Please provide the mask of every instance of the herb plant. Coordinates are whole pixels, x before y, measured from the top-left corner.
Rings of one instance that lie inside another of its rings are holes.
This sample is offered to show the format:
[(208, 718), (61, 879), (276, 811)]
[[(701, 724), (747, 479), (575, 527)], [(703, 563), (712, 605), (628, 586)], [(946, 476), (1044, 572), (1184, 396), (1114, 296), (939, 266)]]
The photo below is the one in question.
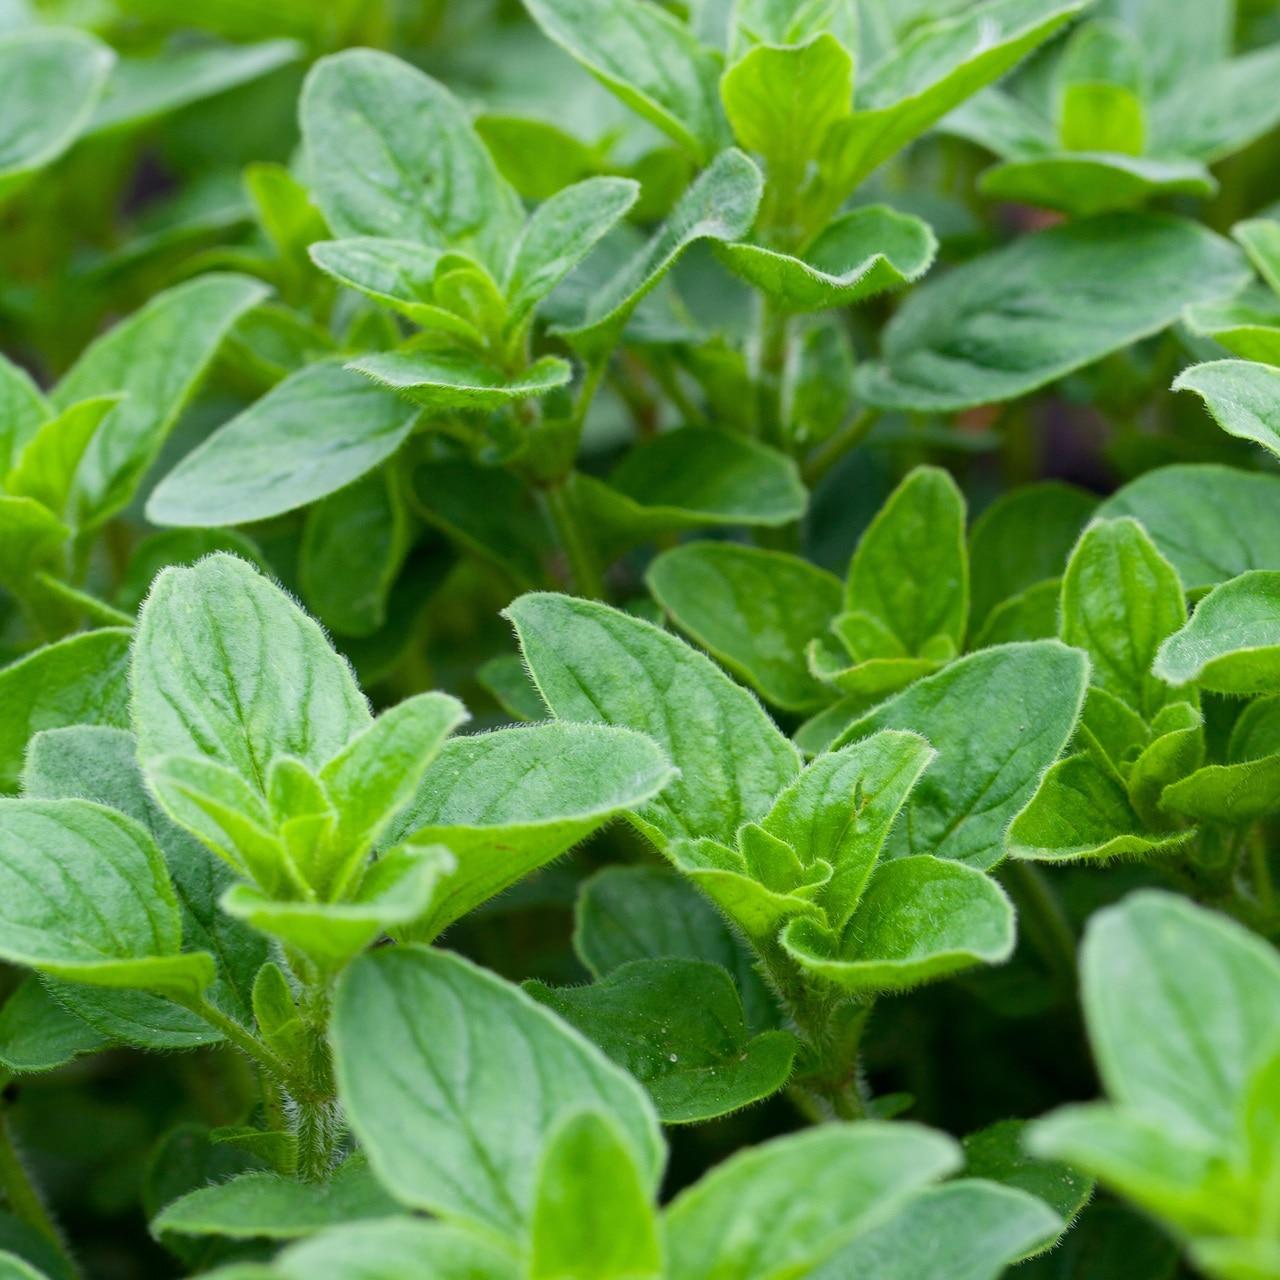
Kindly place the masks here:
[(390, 0), (361, 4), (22, 0), (0, 5), (0, 1196), (0, 1280), (205, 1276), (250, 1280), (1280, 1280), (1280, 192), (1276, 178), (1280, 21), (1261, 0)]

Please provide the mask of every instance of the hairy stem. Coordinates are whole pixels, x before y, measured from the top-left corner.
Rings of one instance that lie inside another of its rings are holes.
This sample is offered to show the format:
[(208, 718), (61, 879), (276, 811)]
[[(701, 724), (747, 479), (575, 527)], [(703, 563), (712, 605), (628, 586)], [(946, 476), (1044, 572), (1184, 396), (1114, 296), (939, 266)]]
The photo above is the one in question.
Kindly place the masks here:
[(297, 1162), (296, 1166), (298, 1177), (307, 1182), (322, 1182), (329, 1178), (336, 1163), (343, 1129), (337, 1104), (332, 1100), (294, 1101), (292, 1130), (296, 1141)]
[(540, 502), (568, 563), (574, 588), (578, 595), (593, 599), (604, 599), (603, 577), (594, 549), (577, 513), (563, 480), (539, 489)]
[(9, 1121), (4, 1109), (0, 1107), (0, 1191), (12, 1215), (31, 1228), (51, 1245), (72, 1275), (78, 1277), (81, 1273), (69, 1251), (58, 1227), (36, 1188), (14, 1143)]
[(226, 1038), (275, 1079), (287, 1085), (290, 1077), (289, 1068), (271, 1049), (234, 1019), (225, 1014), (203, 997), (198, 997), (184, 1005), (223, 1034)]

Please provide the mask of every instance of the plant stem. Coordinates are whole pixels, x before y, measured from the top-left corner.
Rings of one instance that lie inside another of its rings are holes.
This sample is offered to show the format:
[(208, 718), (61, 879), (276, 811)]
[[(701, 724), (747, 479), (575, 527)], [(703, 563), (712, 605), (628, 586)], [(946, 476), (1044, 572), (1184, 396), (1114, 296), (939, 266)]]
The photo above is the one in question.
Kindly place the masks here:
[(540, 488), (538, 492), (544, 510), (569, 565), (574, 587), (578, 595), (592, 599), (604, 599), (603, 577), (594, 550), (579, 519), (564, 479)]
[(1011, 859), (1004, 865), (1003, 875), (1017, 906), (1027, 936), (1039, 950), (1053, 975), (1069, 990), (1075, 990), (1077, 975), (1077, 945), (1075, 936), (1056, 896), (1043, 873), (1036, 867), (1025, 861)]
[(785, 447), (787, 434), (783, 401), (783, 390), (791, 333), (791, 316), (779, 308), (766, 296), (760, 299), (755, 358), (755, 374), (760, 405), (759, 421), (766, 438), (772, 443)]
[(1251, 876), (1256, 897), (1264, 912), (1270, 915), (1276, 908), (1276, 895), (1266, 842), (1262, 832), (1254, 830), (1250, 842), (1250, 860)]
[(201, 996), (185, 1004), (189, 1009), (218, 1030), (232, 1043), (279, 1082), (286, 1084), (291, 1076), (288, 1067), (270, 1048), (233, 1019)]
[(297, 1162), (296, 1167), (298, 1176), (306, 1182), (323, 1182), (331, 1175), (336, 1159), (342, 1128), (336, 1104), (332, 1100), (296, 1101), (292, 1127), (296, 1142)]
[(11, 1213), (44, 1238), (56, 1252), (73, 1276), (79, 1277), (81, 1273), (69, 1251), (57, 1225), (32, 1182), (25, 1166), (14, 1144), (7, 1115), (0, 1109), (0, 1189)]
[(879, 419), (879, 411), (864, 407), (847, 422), (841, 429), (817, 446), (803, 465), (802, 474), (806, 484), (811, 487), (823, 478), (832, 467), (865, 439)]

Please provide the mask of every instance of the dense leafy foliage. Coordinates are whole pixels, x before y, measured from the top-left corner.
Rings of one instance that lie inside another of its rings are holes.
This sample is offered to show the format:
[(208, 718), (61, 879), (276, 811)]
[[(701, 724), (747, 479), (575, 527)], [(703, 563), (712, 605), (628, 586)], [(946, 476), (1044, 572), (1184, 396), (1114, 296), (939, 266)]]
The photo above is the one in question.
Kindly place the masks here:
[(1267, 0), (137, 0), (0, 0), (0, 1280), (803, 1280), (1280, 1280), (1280, 894), (1280, 12)]

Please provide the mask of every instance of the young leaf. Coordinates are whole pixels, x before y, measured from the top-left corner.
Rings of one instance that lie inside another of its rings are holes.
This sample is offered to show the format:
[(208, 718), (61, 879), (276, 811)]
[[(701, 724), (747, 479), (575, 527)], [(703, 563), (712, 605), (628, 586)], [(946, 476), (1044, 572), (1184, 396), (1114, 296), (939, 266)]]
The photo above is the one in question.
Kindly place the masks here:
[(1229, 435), (1259, 444), (1274, 454), (1280, 455), (1280, 369), (1250, 361), (1222, 360), (1193, 366), (1185, 370), (1172, 385), (1175, 391), (1192, 391), (1202, 399), (1215, 421)]
[(1216, 587), (1200, 602), (1184, 627), (1164, 642), (1155, 658), (1155, 676), (1179, 688), (1193, 682), (1204, 689), (1227, 694), (1271, 693), (1280, 688), (1280, 572), (1250, 571)]
[(368, 49), (350, 49), (320, 60), (312, 69), (303, 88), (299, 111), (310, 185), (330, 227), (340, 236), (371, 236), (412, 241), (429, 247), (474, 252), (492, 271), (499, 271), (524, 218), (517, 196), (500, 176), (473, 128), (464, 107), (441, 84), (399, 59)]
[(321, 241), (308, 246), (309, 257), (320, 270), (343, 285), (387, 306), (423, 327), (442, 327), (468, 340), (481, 337), (463, 318), (454, 316), (432, 301), (433, 282), (444, 252), (440, 249), (409, 240), (369, 236), (352, 236), (338, 240)]
[[(950, 1138), (910, 1123), (863, 1122), (856, 1125), (825, 1126), (774, 1140), (738, 1154), (719, 1165), (674, 1200), (665, 1215), (670, 1280), (704, 1280), (712, 1275), (727, 1280), (754, 1280), (758, 1277), (807, 1274), (869, 1221), (960, 1165), (960, 1149)], [(795, 1186), (804, 1183), (807, 1194), (795, 1196)]]
[(835, 745), (856, 741), (886, 727), (918, 732), (939, 754), (910, 795), (904, 819), (890, 836), (888, 856), (926, 853), (988, 869), (1003, 858), (1008, 825), (1030, 799), (1046, 769), (1054, 762), (1071, 736), (1083, 702), (1089, 669), (1085, 656), (1052, 640), (998, 647), (967, 657), (882, 704), (841, 734)]
[(168, 1204), (151, 1223), (152, 1234), (158, 1239), (168, 1234), (195, 1236), (211, 1235), (243, 1239), (295, 1239), (341, 1223), (390, 1217), (397, 1212), (397, 1204), (375, 1181), (362, 1157), (353, 1156), (343, 1163), (326, 1183), (306, 1183), (263, 1172), (249, 1172), (221, 1183), (199, 1188)]
[(660, 1280), (663, 1273), (662, 1250), (650, 1194), (625, 1138), (606, 1112), (586, 1110), (568, 1116), (553, 1132), (542, 1155), (530, 1232), (529, 1280), (570, 1280), (589, 1275), (595, 1280)]
[(392, 838), (439, 843), (452, 849), (459, 865), (434, 902), (429, 917), (416, 924), (411, 936), (427, 942), (457, 919), (571, 848), (619, 813), (645, 806), (675, 775), (658, 747), (638, 733), (595, 726), (552, 723), (460, 738), (446, 744), (417, 787), (415, 795), (395, 825)]
[(1090, 658), (1092, 683), (1124, 701), (1150, 723), (1163, 707), (1178, 699), (1165, 683), (1150, 673), (1159, 646), (1186, 623), (1186, 611), (1182, 585), (1174, 568), (1161, 555), (1139, 523), (1133, 520), (1097, 521), (1084, 534), (1071, 557), (1063, 580), (1060, 633), (1064, 642), (1083, 650)]
[(460, 409), (491, 411), (523, 399), (542, 396), (570, 382), (571, 368), (567, 362), (555, 356), (542, 357), (518, 374), (511, 375), (478, 358), (467, 354), (423, 349), (373, 354), (350, 362), (345, 368), (364, 376), (379, 387), (396, 393), (412, 404), (432, 410)]
[[(1280, 569), (1280, 477), (1209, 464), (1161, 467), (1136, 479), (1104, 502), (1095, 513), (1100, 520), (1131, 516), (1142, 524), (1163, 555), (1175, 566), (1188, 592), (1198, 592), (1253, 569)], [(1248, 527), (1249, 538), (1240, 538), (1239, 529)]]
[(654, 598), (681, 629), (753, 688), (770, 704), (792, 711), (810, 710), (828, 701), (828, 696), (808, 672), (804, 657), (808, 644), (826, 631), (841, 606), (841, 584), (835, 578), (798, 557), (726, 543), (694, 542), (662, 554), (649, 568), (645, 580)]
[(147, 517), (156, 524), (175, 526), (210, 526), (243, 524), (280, 515), (338, 491), (376, 467), (397, 450), (409, 434), (419, 414), (413, 406), (337, 364), (323, 362), (306, 367), (273, 387), (265, 396), (211, 434), (158, 484), (147, 503)]
[(1280, 799), (1280, 699), (1264, 698), (1252, 702), (1240, 716), (1231, 733), (1225, 763), (1207, 765), (1168, 786), (1160, 796), (1161, 807), (1170, 812), (1198, 819), (1241, 825), (1277, 811)]
[(1195, 224), (1162, 214), (1118, 214), (1050, 229), (967, 263), (939, 281), (916, 291), (891, 321), (884, 334), (881, 363), (861, 366), (857, 385), (863, 398), (883, 408), (943, 412), (1019, 397), (1174, 323), (1186, 304), (1226, 297), (1244, 284), (1243, 261), (1234, 246)]
[(155, 296), (147, 305), (92, 344), (53, 390), (51, 398), (55, 410), (65, 410), (83, 400), (117, 393), (124, 399), (93, 437), (77, 472), (71, 510), (78, 525), (93, 528), (127, 505), (234, 324), (266, 295), (265, 286), (243, 276), (210, 274), (194, 279)]
[(41, 730), (79, 724), (127, 726), (129, 718), (129, 663), (131, 631), (119, 628), (106, 628), (69, 637), (42, 648), (0, 670), (0, 703), (5, 713), (0, 718), (0, 790), (13, 791), (21, 774), (24, 754), (31, 738)]
[(43, 423), (17, 453), (12, 467), (3, 484), (10, 495), (35, 499), (57, 516), (64, 517), (78, 468), (84, 453), (104, 419), (120, 403), (118, 396), (103, 396), (81, 402)]
[(321, 630), (285, 594), (246, 563), (219, 553), (189, 568), (168, 568), (157, 579), (139, 618), (132, 673), (134, 726), (143, 765), (167, 755), (205, 757), (228, 767), (264, 795), (270, 760), (287, 753), (318, 769), (371, 721), (370, 713), (347, 664), (330, 647)]
[[(649, 1192), (654, 1189), (664, 1160), (658, 1123), (641, 1088), (585, 1040), (520, 991), (454, 955), (410, 946), (372, 953), (357, 960), (339, 980), (332, 1033), (337, 1079), (345, 1110), (379, 1180), (403, 1203), (509, 1234), (520, 1232), (531, 1221), (536, 1193), (536, 1161), (552, 1133), (570, 1113), (596, 1104), (617, 1122)], [(525, 1088), (511, 1088), (511, 1066), (522, 1061), (539, 1064)], [(383, 1047), (379, 1056), (366, 1052), (372, 1042)]]
[(28, 372), (0, 354), (0, 469), (6, 475), (18, 453), (44, 422), (53, 416), (53, 410)]
[(937, 253), (937, 240), (926, 222), (883, 206), (866, 206), (839, 217), (825, 228), (799, 258), (754, 244), (732, 242), (717, 246), (717, 255), (733, 272), (768, 295), (784, 309), (798, 312), (822, 310), (849, 305), (889, 290), (902, 288), (926, 274)]
[(507, 610), (538, 689), (556, 717), (631, 727), (653, 738), (681, 773), (663, 792), (632, 815), (660, 846), (686, 836), (733, 840), (740, 825), (761, 816), (780, 789), (798, 773), (798, 755), (751, 696), (689, 646), (649, 624), (602, 605), (550, 594), (529, 594), (518, 599)]
[(695, 1123), (730, 1113), (775, 1093), (788, 1079), (798, 1044), (791, 1035), (780, 1030), (749, 1036), (742, 1003), (729, 974), (721, 965), (695, 959), (668, 957), (633, 961), (619, 966), (592, 986), (553, 988), (540, 983), (526, 983), (525, 990), (587, 1036), (650, 1091), (660, 1119), (666, 1124)]
[(7, 31), (0, 41), (0, 200), (12, 194), (38, 169), (51, 163), (67, 150), (86, 126), (115, 59), (114, 51), (89, 35), (72, 29), (34, 26), (27, 30)]
[(135, 822), (110, 809), (84, 801), (0, 800), (0, 878), (6, 886), (2, 896), (5, 924), (0, 950), (6, 960), (52, 975), (101, 986), (125, 986), (195, 996), (213, 980), (213, 960), (207, 953), (179, 955), (182, 939), (179, 909), (162, 857), (148, 833)]
[(695, 160), (704, 163), (724, 144), (726, 131), (717, 95), (721, 58), (700, 44), (688, 27), (651, 0), (524, 0), (526, 9), (545, 35), (567, 52), (622, 101), (687, 149)]

